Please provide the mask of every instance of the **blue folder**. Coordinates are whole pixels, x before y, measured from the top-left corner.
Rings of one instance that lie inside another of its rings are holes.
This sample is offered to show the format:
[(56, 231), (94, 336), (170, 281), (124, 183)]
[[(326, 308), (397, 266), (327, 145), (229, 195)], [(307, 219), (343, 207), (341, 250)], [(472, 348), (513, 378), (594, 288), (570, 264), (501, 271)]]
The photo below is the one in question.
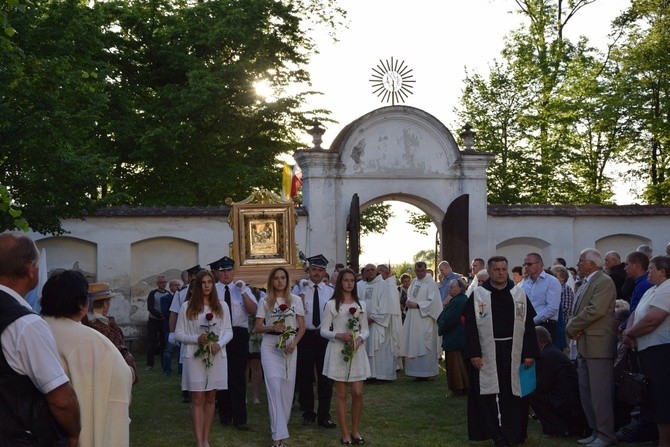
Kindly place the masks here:
[(536, 388), (536, 367), (534, 362), (531, 367), (527, 368), (526, 369), (525, 364), (521, 363), (519, 367), (519, 372), (521, 393), (521, 397), (524, 397), (533, 392)]

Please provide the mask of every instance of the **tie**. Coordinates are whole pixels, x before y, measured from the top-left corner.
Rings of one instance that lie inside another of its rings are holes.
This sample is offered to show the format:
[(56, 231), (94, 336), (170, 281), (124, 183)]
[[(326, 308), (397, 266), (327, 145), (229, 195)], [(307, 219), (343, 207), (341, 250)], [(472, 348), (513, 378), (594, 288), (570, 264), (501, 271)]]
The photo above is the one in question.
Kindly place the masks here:
[(232, 311), (231, 304), (231, 296), (230, 291), (228, 285), (225, 285), (225, 290), (224, 299), (229, 308), (230, 311)]
[(313, 315), (312, 320), (314, 327), (318, 329), (320, 325), (321, 320), (320, 319), (320, 311), (319, 300), (318, 285), (314, 285), (313, 306)]

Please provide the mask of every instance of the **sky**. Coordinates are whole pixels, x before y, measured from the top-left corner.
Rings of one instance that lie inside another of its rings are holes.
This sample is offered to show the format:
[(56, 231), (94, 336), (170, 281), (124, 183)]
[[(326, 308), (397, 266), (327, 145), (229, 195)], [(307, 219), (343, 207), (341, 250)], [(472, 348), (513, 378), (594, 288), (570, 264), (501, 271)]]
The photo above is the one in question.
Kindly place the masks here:
[[(521, 17), (510, 12), (517, 8), (513, 0), (358, 0), (339, 0), (338, 4), (348, 12), (348, 27), (338, 34), (339, 42), (333, 43), (324, 35), (319, 40), (320, 54), (315, 56), (307, 67), (312, 79), (312, 88), (324, 94), (310, 100), (307, 107), (328, 109), (338, 124), (326, 123), (322, 147), (327, 148), (342, 128), (362, 115), (386, 105), (374, 94), (371, 81), (374, 66), (391, 58), (402, 61), (413, 70), (414, 89), (405, 104), (425, 111), (436, 117), (454, 134), (458, 134), (463, 124), (457, 121), (454, 109), (459, 103), (466, 71), (486, 74), (489, 66), (499, 55), (504, 43), (504, 36), (521, 24)], [(413, 227), (403, 224), (407, 217), (406, 208), (418, 209), (395, 201), (393, 211), (397, 218), (391, 220), (386, 235), (362, 236), (362, 261), (374, 263), (412, 261), (412, 256), (420, 250), (434, 248), (435, 228), (429, 230), (429, 236), (422, 237), (412, 231)], [(629, 4), (631, 0), (599, 0), (579, 11), (565, 28), (566, 36), (572, 40), (585, 34), (594, 46), (605, 50), (612, 19)], [(615, 200), (619, 203), (631, 203), (623, 187)], [(400, 239), (404, 244), (389, 243)]]

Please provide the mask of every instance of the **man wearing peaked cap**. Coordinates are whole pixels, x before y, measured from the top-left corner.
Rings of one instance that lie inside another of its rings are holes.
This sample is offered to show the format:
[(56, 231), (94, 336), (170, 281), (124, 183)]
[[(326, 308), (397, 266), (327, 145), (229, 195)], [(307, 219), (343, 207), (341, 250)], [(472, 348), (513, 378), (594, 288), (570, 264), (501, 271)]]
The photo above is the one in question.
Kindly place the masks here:
[(220, 259), (209, 264), (213, 271), (216, 271), (219, 281), (216, 285), (217, 295), (222, 304), (229, 307), (233, 329), (233, 339), (226, 345), (228, 376), (228, 389), (217, 391), (218, 410), (220, 423), (224, 426), (232, 424), (239, 430), (248, 430), (247, 421), (246, 398), (246, 368), (249, 355), (249, 342), (248, 321), (250, 316), (255, 316), (257, 309), (257, 302), (249, 287), (244, 281), (240, 280), (233, 281), (235, 273), (234, 267), (235, 261), (226, 255)]
[[(303, 282), (299, 291), (305, 310), (305, 317), (306, 331), (298, 346), (297, 371), (297, 384), (299, 392), (299, 401), (303, 414), (303, 425), (312, 425), (315, 421), (321, 426), (327, 428), (333, 428), (337, 426), (330, 418), (330, 407), (332, 395), (332, 380), (322, 374), (326, 348), (328, 344), (328, 340), (320, 336), (320, 325), (324, 318), (324, 310), (327, 302), (333, 295), (334, 289), (322, 282), (328, 262), (324, 255), (320, 254), (307, 258), (309, 280)], [(315, 367), (317, 371), (317, 389), (318, 407), (316, 413), (314, 409), (314, 397), (313, 380)]]
[(186, 270), (189, 276), (189, 282), (202, 270), (204, 269), (198, 264), (199, 265), (197, 265)]

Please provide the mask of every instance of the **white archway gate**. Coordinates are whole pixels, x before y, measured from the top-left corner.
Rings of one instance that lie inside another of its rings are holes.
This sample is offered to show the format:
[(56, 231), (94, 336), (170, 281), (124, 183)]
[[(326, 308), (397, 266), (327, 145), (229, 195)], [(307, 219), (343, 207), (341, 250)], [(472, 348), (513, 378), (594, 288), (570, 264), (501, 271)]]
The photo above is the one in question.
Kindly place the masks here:
[[(422, 110), (406, 106), (390, 106), (375, 110), (357, 119), (345, 127), (333, 142), (330, 149), (297, 150), (294, 157), (303, 170), (303, 205), (308, 213), (307, 231), (305, 252), (311, 254), (323, 253), (332, 262), (342, 262), (346, 257), (346, 230), (352, 197), (357, 194), (362, 206), (385, 199), (403, 201), (419, 207), (437, 224), (443, 242), (442, 256), (453, 262), (455, 271), (467, 271), (469, 252), (483, 252), (487, 246), (486, 169), (493, 156), (471, 150), (461, 151), (450, 131), (434, 117)], [(403, 242), (389, 240), (389, 244)]]

